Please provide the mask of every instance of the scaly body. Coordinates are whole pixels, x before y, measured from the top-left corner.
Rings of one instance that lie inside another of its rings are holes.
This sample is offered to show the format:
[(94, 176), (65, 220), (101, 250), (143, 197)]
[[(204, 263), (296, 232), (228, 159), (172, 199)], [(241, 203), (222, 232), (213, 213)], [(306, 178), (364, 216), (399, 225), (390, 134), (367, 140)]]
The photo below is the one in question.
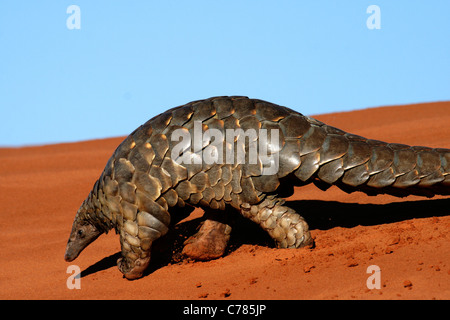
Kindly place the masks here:
[[(176, 220), (174, 210), (188, 205), (202, 207), (208, 216), (197, 234), (190, 238), (184, 249), (184, 254), (197, 259), (210, 259), (223, 255), (231, 230), (231, 224), (227, 217), (227, 210), (237, 210), (244, 216), (259, 224), (281, 248), (295, 248), (312, 245), (312, 241), (307, 224), (297, 212), (283, 205), (283, 198), (292, 194), (295, 186), (313, 183), (322, 189), (335, 185), (348, 192), (361, 191), (371, 195), (385, 193), (401, 196), (416, 194), (430, 197), (436, 194), (450, 194), (450, 150), (391, 144), (350, 134), (289, 109), (264, 101), (242, 97), (217, 97), (190, 103), (167, 111), (151, 119), (128, 136), (115, 151), (92, 190), (77, 212), (64, 259), (71, 262), (90, 243), (103, 233), (113, 228), (120, 234), (122, 257), (118, 262), (119, 268), (129, 280), (140, 277), (149, 263), (152, 243), (166, 233), (172, 221)], [(258, 154), (256, 160), (248, 158), (252, 140), (264, 142), (258, 147), (266, 146), (265, 154)], [(245, 158), (238, 162), (239, 141), (243, 141)], [(180, 148), (180, 136), (190, 137), (190, 145)], [(206, 161), (200, 150), (210, 152), (216, 161)], [(235, 133), (234, 140), (227, 139), (227, 129)], [(238, 140), (253, 129), (257, 136), (247, 135), (247, 139)], [(217, 135), (213, 138), (205, 133), (213, 129)], [(200, 149), (191, 149), (200, 143)], [(275, 165), (276, 171), (267, 171)], [(216, 154), (222, 155), (219, 162)], [(225, 156), (231, 151), (231, 158)]]

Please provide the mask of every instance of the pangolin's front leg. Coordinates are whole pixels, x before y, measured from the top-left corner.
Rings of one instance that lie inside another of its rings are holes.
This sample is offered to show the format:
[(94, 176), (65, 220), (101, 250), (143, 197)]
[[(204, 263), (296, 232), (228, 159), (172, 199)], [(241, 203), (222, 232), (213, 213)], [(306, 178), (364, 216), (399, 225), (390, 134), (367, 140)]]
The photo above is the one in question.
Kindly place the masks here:
[[(144, 211), (138, 211), (134, 216), (132, 206), (130, 211), (125, 213), (125, 219), (120, 234), (120, 240), (122, 252), (122, 258), (118, 259), (117, 264), (119, 269), (127, 279), (135, 279), (141, 277), (143, 273), (149, 264), (151, 255), (151, 248), (153, 241), (168, 233), (169, 218), (168, 213), (158, 210), (158, 206), (153, 206), (153, 210), (152, 214)], [(126, 218), (127, 214), (132, 214), (127, 218)]]
[(121, 249), (122, 257), (117, 260), (117, 265), (119, 269), (127, 279), (132, 280), (141, 277), (143, 273), (148, 266), (150, 261), (151, 253), (151, 242), (146, 243), (140, 239), (136, 237), (132, 238), (124, 232), (121, 232), (120, 237)]

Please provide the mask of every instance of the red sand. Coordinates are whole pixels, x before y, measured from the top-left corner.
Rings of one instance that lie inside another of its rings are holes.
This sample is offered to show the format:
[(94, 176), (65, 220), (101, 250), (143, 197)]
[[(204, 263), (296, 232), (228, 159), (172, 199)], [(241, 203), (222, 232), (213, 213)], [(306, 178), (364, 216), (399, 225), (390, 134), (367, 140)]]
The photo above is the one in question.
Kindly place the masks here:
[[(102, 236), (92, 244), (72, 263), (65, 262), (63, 258), (66, 243), (75, 213), (103, 169), (106, 162), (122, 138), (35, 147), (0, 149), (0, 242), (0, 299), (450, 299), (450, 221), (448, 201), (438, 197), (431, 200), (413, 196), (402, 199), (386, 196), (369, 197), (358, 192), (349, 195), (333, 187), (325, 192), (310, 186), (299, 188), (289, 200), (309, 221), (317, 246), (313, 249), (274, 249), (260, 236), (235, 228), (232, 250), (227, 256), (210, 262), (177, 262), (161, 264), (142, 279), (131, 281), (124, 279), (115, 264), (120, 248), (118, 236), (112, 232)], [(450, 101), (415, 105), (389, 107), (317, 116), (319, 120), (349, 132), (374, 139), (407, 144), (450, 148)], [(66, 285), (67, 277), (66, 268), (71, 264), (77, 264), (83, 272), (80, 290), (69, 290)], [(367, 289), (366, 282), (369, 275), (366, 271), (369, 265), (380, 266), (381, 289)], [(194, 231), (191, 220), (181, 225), (187, 230)], [(201, 211), (196, 209), (190, 218), (200, 217)], [(180, 240), (173, 251), (180, 252)], [(191, 235), (183, 234), (178, 239)]]

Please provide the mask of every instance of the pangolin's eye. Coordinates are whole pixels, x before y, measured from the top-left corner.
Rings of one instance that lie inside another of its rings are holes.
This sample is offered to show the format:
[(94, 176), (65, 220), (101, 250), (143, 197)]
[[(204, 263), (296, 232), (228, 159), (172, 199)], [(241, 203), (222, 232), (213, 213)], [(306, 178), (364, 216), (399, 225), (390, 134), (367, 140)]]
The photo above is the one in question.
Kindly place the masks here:
[(77, 234), (78, 234), (79, 237), (83, 237), (84, 235), (84, 234), (83, 230), (78, 230)]

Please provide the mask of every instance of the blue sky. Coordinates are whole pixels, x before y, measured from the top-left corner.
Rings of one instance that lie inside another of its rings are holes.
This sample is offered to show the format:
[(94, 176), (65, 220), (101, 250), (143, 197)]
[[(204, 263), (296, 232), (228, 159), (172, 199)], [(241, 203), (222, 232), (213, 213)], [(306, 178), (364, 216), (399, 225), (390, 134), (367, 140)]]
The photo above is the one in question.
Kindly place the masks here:
[[(16, 146), (66, 142), (126, 135), (148, 119), (169, 108), (194, 100), (220, 95), (244, 95), (284, 105), (309, 115), (387, 105), (450, 100), (450, 1), (392, 1), (364, 0), (342, 1), (225, 0), (191, 1), (30, 1), (0, 1), (0, 146)], [(372, 4), (379, 5), (381, 16), (381, 29), (367, 29), (366, 22), (370, 15), (365, 10)], [(67, 29), (66, 22), (70, 15), (65, 11), (72, 3), (80, 7), (80, 29)]]

